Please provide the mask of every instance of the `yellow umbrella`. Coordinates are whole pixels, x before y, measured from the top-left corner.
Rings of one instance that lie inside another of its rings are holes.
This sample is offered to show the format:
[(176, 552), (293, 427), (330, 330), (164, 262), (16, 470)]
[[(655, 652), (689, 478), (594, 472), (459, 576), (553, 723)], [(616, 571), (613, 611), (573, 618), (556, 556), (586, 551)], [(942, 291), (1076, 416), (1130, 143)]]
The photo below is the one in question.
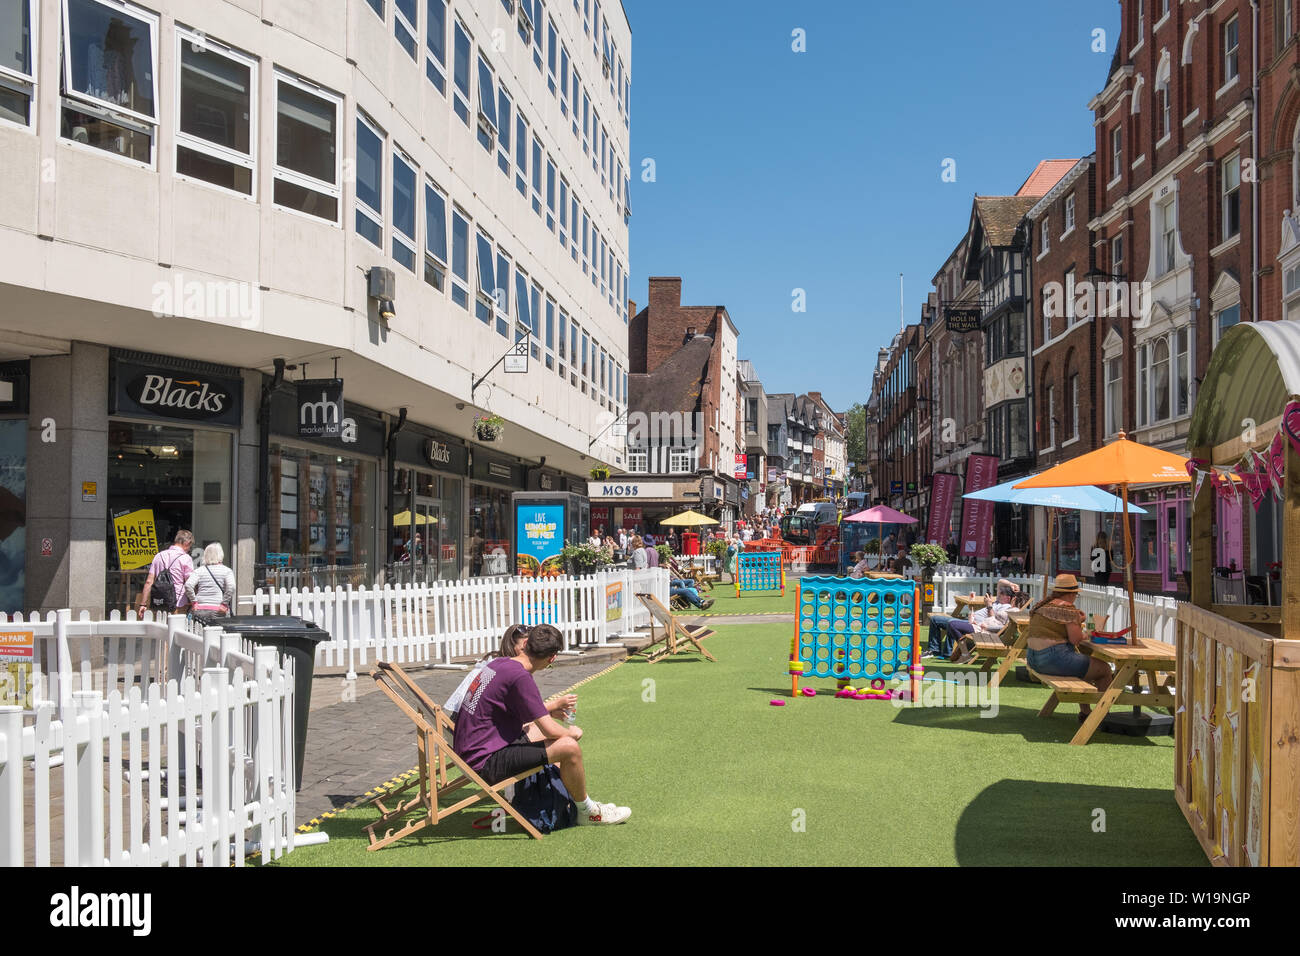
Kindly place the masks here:
[(715, 525), (719, 523), (717, 520), (694, 511), (689, 510), (658, 522), (662, 526), (679, 526), (688, 527), (702, 525)]
[[(408, 526), (412, 524), (412, 512), (408, 509), (394, 515), (391, 523), (396, 526)], [(414, 523), (418, 525), (431, 524), (437, 524), (437, 518), (433, 516), (422, 514), (416, 514), (414, 517)]]

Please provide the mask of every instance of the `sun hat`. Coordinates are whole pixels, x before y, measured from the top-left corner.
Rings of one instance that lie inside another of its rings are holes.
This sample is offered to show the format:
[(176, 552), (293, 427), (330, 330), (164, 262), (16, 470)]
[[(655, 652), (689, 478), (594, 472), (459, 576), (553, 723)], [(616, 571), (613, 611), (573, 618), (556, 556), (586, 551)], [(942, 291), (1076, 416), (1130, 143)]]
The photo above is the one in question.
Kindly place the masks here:
[(1080, 587), (1077, 579), (1071, 574), (1058, 574), (1054, 580), (1052, 590), (1060, 592), (1071, 593), (1077, 593)]

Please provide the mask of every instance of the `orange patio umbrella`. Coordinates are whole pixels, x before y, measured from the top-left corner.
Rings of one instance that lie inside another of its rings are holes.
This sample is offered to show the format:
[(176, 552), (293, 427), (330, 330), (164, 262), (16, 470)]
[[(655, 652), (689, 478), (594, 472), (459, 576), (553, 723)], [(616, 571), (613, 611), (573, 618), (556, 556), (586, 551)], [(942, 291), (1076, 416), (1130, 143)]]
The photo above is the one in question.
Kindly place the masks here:
[(1136, 640), (1133, 568), (1133, 549), (1129, 516), (1129, 485), (1187, 483), (1192, 481), (1187, 469), (1188, 458), (1129, 440), (1122, 431), (1118, 438), (1105, 446), (1049, 469), (1014, 486), (1018, 488), (1042, 488), (1090, 485), (1114, 485), (1120, 487), (1124, 508), (1124, 536), (1126, 563), (1125, 573), (1129, 602), (1130, 645)]

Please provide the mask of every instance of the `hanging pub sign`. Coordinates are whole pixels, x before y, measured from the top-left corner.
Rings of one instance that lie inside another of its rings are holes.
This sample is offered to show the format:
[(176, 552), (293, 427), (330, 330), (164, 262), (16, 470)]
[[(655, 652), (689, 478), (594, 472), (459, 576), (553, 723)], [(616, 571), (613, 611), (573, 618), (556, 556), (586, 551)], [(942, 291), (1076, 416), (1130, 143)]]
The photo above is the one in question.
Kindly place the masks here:
[(344, 411), (343, 380), (335, 379), (309, 379), (296, 382), (297, 436), (305, 438), (331, 438), (338, 439), (342, 437)]
[(119, 358), (114, 363), (111, 414), (119, 414), (235, 426), (241, 425), (242, 383), (238, 377), (229, 377)]
[(978, 331), (981, 327), (982, 313), (979, 308), (947, 308), (946, 313), (947, 330), (954, 333), (965, 333)]

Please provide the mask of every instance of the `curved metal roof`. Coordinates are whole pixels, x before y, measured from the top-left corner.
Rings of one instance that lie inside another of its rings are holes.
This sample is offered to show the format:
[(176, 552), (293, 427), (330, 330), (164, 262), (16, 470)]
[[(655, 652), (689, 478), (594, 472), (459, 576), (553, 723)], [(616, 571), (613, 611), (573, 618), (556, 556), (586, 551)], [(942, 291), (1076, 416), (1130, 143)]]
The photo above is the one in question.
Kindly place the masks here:
[(1214, 446), (1240, 436), (1245, 418), (1261, 424), (1280, 416), (1289, 399), (1300, 395), (1300, 321), (1241, 322), (1227, 331), (1213, 352), (1205, 378), (1200, 387), (1188, 435), (1188, 448)]

